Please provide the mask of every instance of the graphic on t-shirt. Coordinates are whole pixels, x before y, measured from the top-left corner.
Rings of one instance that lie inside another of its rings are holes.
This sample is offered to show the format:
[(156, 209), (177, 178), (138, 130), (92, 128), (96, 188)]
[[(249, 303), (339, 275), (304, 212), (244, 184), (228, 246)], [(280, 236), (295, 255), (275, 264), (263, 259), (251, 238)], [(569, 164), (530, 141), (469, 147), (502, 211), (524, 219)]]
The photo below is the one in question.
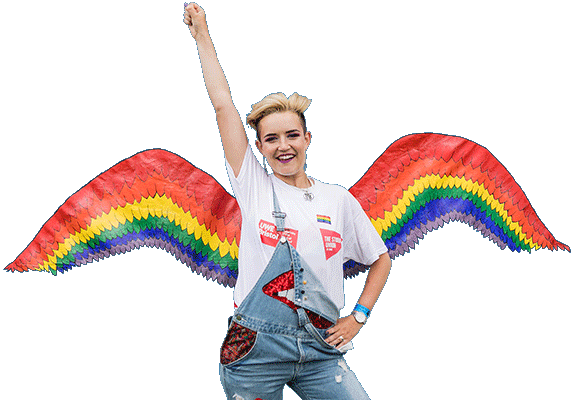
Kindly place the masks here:
[(324, 245), (326, 258), (327, 260), (331, 257), (338, 253), (341, 249), (342, 245), (342, 239), (341, 235), (337, 232), (329, 230), (320, 229), (321, 234), (323, 238)]
[(285, 228), (285, 232), (277, 232), (276, 227), (273, 223), (264, 220), (260, 220), (259, 225), (259, 232), (262, 243), (275, 247), (279, 241), (282, 236), (286, 237), (288, 241), (293, 247), (297, 248), (298, 235), (298, 231), (293, 229)]
[(330, 225), (331, 224), (331, 220), (330, 216), (321, 215), (317, 215), (317, 222), (325, 223)]

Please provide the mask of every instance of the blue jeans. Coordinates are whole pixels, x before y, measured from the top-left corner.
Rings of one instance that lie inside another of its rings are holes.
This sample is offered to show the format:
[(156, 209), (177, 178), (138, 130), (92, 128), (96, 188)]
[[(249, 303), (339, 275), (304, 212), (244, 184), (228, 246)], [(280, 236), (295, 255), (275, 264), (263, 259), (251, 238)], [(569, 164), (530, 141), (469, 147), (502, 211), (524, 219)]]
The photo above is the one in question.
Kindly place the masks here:
[(347, 365), (342, 354), (336, 349), (330, 350), (321, 345), (304, 330), (296, 336), (258, 332), (248, 352), (241, 358), (226, 365), (220, 364), (220, 378), (228, 400), (283, 400), (283, 386), (287, 385), (304, 400), (364, 400), (369, 398), (354, 374)]

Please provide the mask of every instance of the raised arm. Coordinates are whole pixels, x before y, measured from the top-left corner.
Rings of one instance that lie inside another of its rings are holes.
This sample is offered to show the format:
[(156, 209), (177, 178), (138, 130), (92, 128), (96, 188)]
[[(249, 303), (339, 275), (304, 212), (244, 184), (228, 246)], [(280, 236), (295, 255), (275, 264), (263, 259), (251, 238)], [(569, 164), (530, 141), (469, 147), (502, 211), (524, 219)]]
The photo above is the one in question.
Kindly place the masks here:
[(239, 114), (233, 103), (229, 86), (220, 64), (212, 41), (210, 37), (204, 11), (200, 6), (195, 3), (191, 3), (185, 7), (184, 21), (189, 27), (191, 34), (196, 41), (206, 88), (216, 113), (217, 122), (226, 158), (236, 177), (240, 172), (242, 163), (248, 144), (248, 140)]

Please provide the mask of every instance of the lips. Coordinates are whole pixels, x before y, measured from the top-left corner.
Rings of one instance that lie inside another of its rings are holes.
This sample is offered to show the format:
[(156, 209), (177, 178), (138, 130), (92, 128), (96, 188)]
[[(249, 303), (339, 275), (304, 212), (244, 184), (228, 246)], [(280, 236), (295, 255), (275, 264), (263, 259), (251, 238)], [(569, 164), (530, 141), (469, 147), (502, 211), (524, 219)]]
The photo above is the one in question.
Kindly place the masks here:
[(279, 162), (283, 163), (287, 163), (294, 159), (296, 156), (293, 154), (284, 154), (282, 155), (281, 155), (276, 158)]
[(294, 274), (292, 270), (284, 273), (277, 277), (266, 285), (262, 289), (265, 294), (273, 298), (282, 302), (287, 305), (293, 309), (296, 309), (296, 305), (294, 303)]

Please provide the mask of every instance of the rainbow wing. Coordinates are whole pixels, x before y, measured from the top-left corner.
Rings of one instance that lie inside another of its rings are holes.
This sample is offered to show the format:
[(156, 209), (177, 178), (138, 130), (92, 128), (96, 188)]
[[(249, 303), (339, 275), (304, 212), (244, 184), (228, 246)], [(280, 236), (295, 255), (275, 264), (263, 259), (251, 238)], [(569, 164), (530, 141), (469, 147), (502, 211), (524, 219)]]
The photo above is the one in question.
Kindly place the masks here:
[[(392, 258), (410, 251), (426, 233), (443, 226), (445, 222), (460, 221), (469, 225), (497, 244), (502, 249), (508, 248), (515, 251), (545, 248), (552, 250), (571, 250), (568, 246), (556, 240), (539, 218), (521, 188), (502, 164), (485, 148), (464, 138), (439, 134), (425, 133), (405, 136), (392, 144), (374, 163), (365, 174), (350, 190), (359, 201), (389, 249), (389, 254)], [(349, 261), (345, 266), (345, 274), (352, 277), (367, 268)]]
[[(175, 154), (164, 150), (155, 149), (141, 152), (117, 164), (91, 181), (68, 199), (43, 226), (37, 235), (17, 259), (4, 269), (11, 271), (50, 271), (55, 275), (90, 262), (145, 246), (165, 249), (197, 273), (226, 286), (234, 286), (237, 278), (241, 217), (237, 202), (210, 176)], [(350, 190), (360, 203), (388, 248), (392, 259), (411, 250), (425, 234), (451, 221), (460, 221), (468, 224), (496, 243), (501, 248), (516, 251), (545, 248), (571, 251), (569, 247), (557, 241), (538, 217), (522, 190), (505, 168), (487, 149), (464, 138), (438, 134), (426, 133), (405, 136), (394, 143), (377, 159), (365, 174)], [(355, 276), (369, 267), (349, 260), (344, 266), (345, 277)]]
[(236, 200), (210, 176), (177, 155), (164, 150), (154, 149), (139, 153), (119, 163), (98, 176), (69, 198), (44, 225), (33, 240), (14, 262), (4, 269), (11, 271), (49, 271), (55, 275), (84, 264), (143, 246), (163, 248), (200, 275), (226, 286), (234, 286), (237, 275), (237, 263), (241, 216)]

